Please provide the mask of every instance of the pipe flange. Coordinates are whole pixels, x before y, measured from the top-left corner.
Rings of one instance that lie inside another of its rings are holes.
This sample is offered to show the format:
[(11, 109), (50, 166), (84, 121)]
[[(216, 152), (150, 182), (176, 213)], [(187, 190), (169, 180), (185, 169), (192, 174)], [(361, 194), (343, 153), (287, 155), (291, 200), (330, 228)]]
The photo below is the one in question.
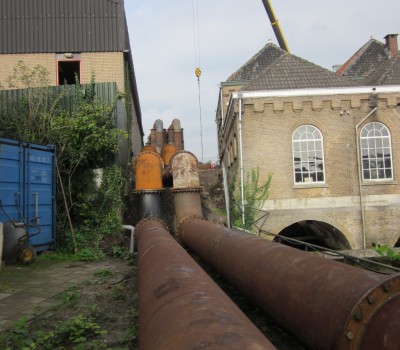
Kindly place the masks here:
[(176, 225), (177, 232), (176, 230), (176, 232), (179, 237), (180, 237), (179, 230), (180, 232), (180, 227), (183, 223), (185, 221), (189, 219), (198, 219), (203, 221), (207, 221), (206, 220), (204, 217), (196, 215), (190, 215), (183, 217)]
[(384, 304), (400, 293), (400, 275), (397, 276), (388, 278), (388, 279), (380, 282), (366, 293), (353, 308), (344, 326), (343, 333), (338, 342), (340, 349), (358, 349), (362, 345), (358, 343), (363, 339), (362, 333), (364, 333), (368, 323)]
[(153, 221), (155, 221), (159, 223), (169, 232), (169, 229), (165, 221), (162, 219), (158, 217), (153, 217), (149, 216), (151, 217), (147, 217), (139, 221), (139, 223), (135, 226), (135, 230), (139, 230), (141, 226), (148, 222)]
[(133, 190), (133, 193), (136, 194), (140, 195), (149, 194), (161, 194), (165, 192), (165, 189), (163, 188), (159, 189), (151, 189), (137, 190)]
[(190, 187), (188, 188), (172, 188), (171, 191), (173, 193), (178, 193), (195, 192), (202, 192), (203, 188), (204, 187)]

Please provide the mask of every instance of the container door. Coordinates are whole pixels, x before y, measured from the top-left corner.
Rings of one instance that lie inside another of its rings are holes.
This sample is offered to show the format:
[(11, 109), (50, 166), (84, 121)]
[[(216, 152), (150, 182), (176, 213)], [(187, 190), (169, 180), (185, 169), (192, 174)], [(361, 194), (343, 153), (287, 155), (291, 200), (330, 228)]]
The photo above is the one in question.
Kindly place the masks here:
[(25, 181), (26, 185), (25, 194), (25, 205), (24, 210), (30, 238), (29, 243), (36, 247), (37, 252), (49, 249), (54, 244), (55, 232), (55, 204), (54, 159), (54, 153), (52, 147), (47, 148), (27, 145), (25, 149)]
[(0, 208), (0, 222), (14, 221), (21, 222), (23, 221), (22, 213), (23, 213), (23, 172), (22, 168), (23, 164), (22, 159), (23, 156), (22, 149), (17, 141), (2, 139), (0, 139), (0, 199), (1, 203)]

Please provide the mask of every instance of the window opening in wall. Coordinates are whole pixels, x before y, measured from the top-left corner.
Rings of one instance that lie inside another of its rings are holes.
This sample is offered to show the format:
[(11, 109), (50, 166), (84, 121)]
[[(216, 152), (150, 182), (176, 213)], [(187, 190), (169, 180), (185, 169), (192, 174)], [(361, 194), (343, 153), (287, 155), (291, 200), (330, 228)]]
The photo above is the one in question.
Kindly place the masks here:
[(236, 134), (234, 134), (233, 147), (234, 160), (235, 158), (236, 160), (238, 155), (237, 148), (237, 143)]
[(372, 180), (393, 179), (392, 166), (392, 157), (390, 133), (387, 127), (383, 124), (379, 122), (372, 122), (365, 125), (361, 131), (360, 142), (361, 140), (361, 146), (362, 168), (363, 180)]
[(294, 168), (294, 179), (296, 184), (303, 183), (322, 183), (325, 181), (324, 170), (323, 138), (321, 132), (315, 127), (311, 125), (303, 125), (298, 128), (295, 131), (292, 138), (293, 156)]
[(58, 85), (72, 85), (76, 83), (76, 79), (80, 80), (80, 61), (58, 61)]

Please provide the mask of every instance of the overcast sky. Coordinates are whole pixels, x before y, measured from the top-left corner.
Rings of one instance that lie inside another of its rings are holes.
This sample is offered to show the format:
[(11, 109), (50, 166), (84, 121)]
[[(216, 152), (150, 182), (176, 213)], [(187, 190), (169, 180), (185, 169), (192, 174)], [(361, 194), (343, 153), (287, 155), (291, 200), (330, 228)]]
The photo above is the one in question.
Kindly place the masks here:
[[(125, 7), (137, 82), (146, 142), (150, 130), (156, 118), (164, 121), (164, 128), (168, 128), (174, 118), (179, 118), (184, 129), (185, 149), (194, 153), (201, 162), (202, 154), (200, 132), (200, 115), (198, 85), (194, 70), (199, 59), (202, 71), (200, 82), (201, 111), (204, 161), (218, 160), (217, 137), (215, 119), (219, 90), (218, 86), (255, 54), (271, 39), (273, 43), (278, 44), (261, 0), (125, 0)], [(271, 0), (272, 5), (291, 53), (328, 69), (334, 65), (343, 63), (372, 37), (382, 42), (385, 34), (400, 33), (399, 12), (400, 14), (400, 0), (337, 0), (333, 1), (309, 0)], [(193, 26), (193, 9), (199, 8), (197, 17)]]

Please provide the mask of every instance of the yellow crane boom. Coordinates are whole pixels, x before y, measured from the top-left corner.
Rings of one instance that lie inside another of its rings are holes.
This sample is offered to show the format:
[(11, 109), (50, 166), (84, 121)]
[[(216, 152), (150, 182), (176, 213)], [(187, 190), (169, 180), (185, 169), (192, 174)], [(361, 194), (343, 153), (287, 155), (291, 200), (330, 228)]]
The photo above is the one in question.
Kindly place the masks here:
[(276, 37), (281, 48), (289, 53), (290, 53), (289, 49), (284, 36), (281, 30), (278, 19), (276, 17), (271, 4), (269, 0), (262, 0), (263, 4), (265, 8), (269, 18)]

